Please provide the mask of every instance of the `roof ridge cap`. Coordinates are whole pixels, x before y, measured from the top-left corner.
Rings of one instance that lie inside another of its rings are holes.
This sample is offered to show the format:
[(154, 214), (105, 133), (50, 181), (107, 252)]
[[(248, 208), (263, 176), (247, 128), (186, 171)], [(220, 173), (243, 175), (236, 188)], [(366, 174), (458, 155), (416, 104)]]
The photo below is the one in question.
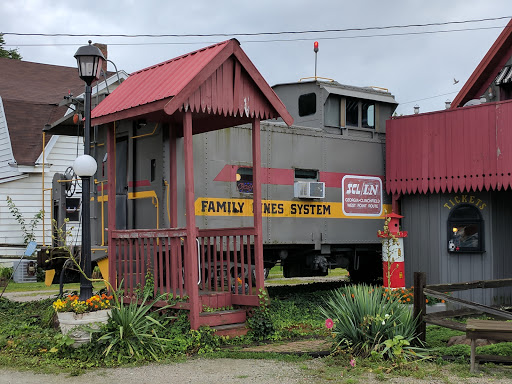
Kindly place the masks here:
[(173, 62), (180, 60), (193, 55), (197, 53), (205, 51), (228, 43), (233, 40), (234, 40), (239, 44), (238, 40), (233, 38), (233, 39), (226, 40), (206, 47), (203, 47), (194, 51), (186, 53), (176, 57), (167, 60), (157, 64), (154, 64), (150, 66), (136, 71), (131, 74), (132, 75), (138, 74), (170, 63)]

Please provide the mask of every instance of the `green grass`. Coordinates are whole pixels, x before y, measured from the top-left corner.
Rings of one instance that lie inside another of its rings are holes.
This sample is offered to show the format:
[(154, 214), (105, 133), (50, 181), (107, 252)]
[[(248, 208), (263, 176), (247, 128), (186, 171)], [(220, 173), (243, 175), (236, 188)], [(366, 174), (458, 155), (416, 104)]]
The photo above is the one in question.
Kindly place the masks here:
[[(53, 284), (49, 287), (46, 286), (44, 282), (26, 283), (17, 283), (10, 281), (5, 291), (6, 292), (14, 292), (47, 291), (59, 291), (59, 284)], [(70, 283), (68, 284), (64, 284), (64, 290), (71, 291), (79, 291), (80, 283)], [(94, 283), (93, 286), (95, 290), (99, 290), (103, 288), (103, 284), (99, 283)], [(5, 287), (0, 287), (0, 292), (2, 292)]]
[[(267, 280), (269, 283), (276, 284), (287, 285), (306, 284), (315, 282), (315, 280), (310, 278), (306, 279), (303, 279), (299, 277), (295, 278), (285, 278), (283, 274), (283, 267), (280, 265), (275, 265), (269, 272)], [(348, 276), (348, 271), (345, 269), (339, 268), (329, 270), (328, 277), (340, 277), (340, 278)]]
[[(401, 376), (447, 383), (461, 382), (464, 378), (477, 376), (469, 374), (469, 346), (445, 347), (450, 337), (462, 333), (435, 326), (428, 326), (427, 331), (427, 347), (433, 357), (432, 361), (415, 362), (405, 365), (397, 365), (388, 361), (356, 358), (357, 366), (351, 367), (349, 363), (351, 356), (347, 355), (333, 356), (321, 359), (312, 359), (305, 355), (299, 356), (295, 355), (259, 352), (244, 352), (242, 347), (252, 341), (247, 338), (235, 341), (230, 345), (225, 344), (222, 349), (201, 356), (212, 358), (232, 357), (238, 359), (269, 359), (294, 363), (320, 382), (364, 383), (370, 371), (379, 380), (388, 381), (394, 377)], [(0, 299), (0, 365), (17, 369), (29, 369), (43, 372), (56, 373), (65, 372), (73, 375), (101, 367), (118, 366), (113, 362), (105, 362), (102, 356), (90, 346), (72, 350), (63, 347), (58, 333), (51, 326), (51, 299), (37, 302), (21, 303), (13, 303)], [(300, 338), (322, 338), (328, 336), (324, 317), (320, 314), (319, 307), (328, 293), (325, 289), (331, 284), (306, 284), (294, 287), (284, 286), (269, 287), (268, 291), (271, 298), (270, 312), (276, 331), (269, 340), (283, 342)], [(492, 365), (480, 365), (480, 375), (488, 379), (512, 378), (512, 369)], [(502, 355), (512, 355), (512, 343), (502, 343), (479, 348), (478, 353)], [(203, 342), (197, 335), (193, 342), (186, 333), (177, 328), (175, 343), (182, 343), (185, 348), (189, 343), (196, 351)], [(43, 282), (35, 284), (12, 284), (11, 290), (28, 292), (30, 287), (36, 291), (45, 289)], [(181, 360), (185, 359), (185, 354), (177, 355), (163, 359), (163, 362)], [(69, 290), (78, 289), (79, 284), (66, 284), (65, 289)], [(462, 357), (455, 362), (449, 362), (442, 356)], [(54, 353), (49, 352), (52, 347), (59, 349)], [(57, 285), (47, 288), (57, 290)], [(178, 321), (188, 322), (186, 318)], [(174, 324), (169, 331), (178, 326)], [(141, 362), (132, 364), (143, 364), (147, 361)], [(127, 362), (121, 366), (130, 366)]]

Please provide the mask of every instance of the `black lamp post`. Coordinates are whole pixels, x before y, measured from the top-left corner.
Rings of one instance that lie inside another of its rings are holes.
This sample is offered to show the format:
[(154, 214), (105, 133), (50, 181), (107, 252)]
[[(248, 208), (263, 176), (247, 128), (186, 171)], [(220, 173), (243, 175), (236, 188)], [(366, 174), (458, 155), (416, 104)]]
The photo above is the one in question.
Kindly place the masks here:
[(91, 85), (93, 81), (99, 79), (103, 62), (105, 58), (99, 49), (91, 44), (92, 43), (89, 39), (89, 45), (80, 47), (74, 56), (77, 60), (79, 76), (86, 84), (85, 91), (85, 108), (84, 112), (85, 116), (84, 137), (84, 155), (77, 158), (73, 166), (75, 173), (82, 178), (82, 252), (80, 261), (80, 265), (85, 275), (80, 274), (80, 300), (86, 300), (92, 296), (92, 283), (90, 280), (92, 272), (91, 261), (91, 238), (90, 215), (90, 178), (95, 174), (97, 167), (96, 161), (90, 155), (90, 130), (91, 108)]

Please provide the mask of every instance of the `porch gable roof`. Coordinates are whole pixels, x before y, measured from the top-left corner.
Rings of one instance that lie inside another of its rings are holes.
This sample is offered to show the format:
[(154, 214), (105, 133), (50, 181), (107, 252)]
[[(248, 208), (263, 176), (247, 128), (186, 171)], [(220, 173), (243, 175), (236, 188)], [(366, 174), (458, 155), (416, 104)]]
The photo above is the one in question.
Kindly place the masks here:
[[(98, 125), (120, 120), (148, 116), (160, 121), (172, 120), (170, 116), (188, 109), (204, 117), (215, 115), (223, 117), (222, 122), (218, 118), (212, 126), (217, 129), (250, 121), (251, 118), (267, 119), (280, 117), (289, 125), (293, 124), (293, 119), (281, 101), (240, 47), (239, 43), (235, 38), (178, 57), (136, 72), (132, 75), (92, 111), (92, 124)], [(209, 130), (203, 127), (202, 131)]]

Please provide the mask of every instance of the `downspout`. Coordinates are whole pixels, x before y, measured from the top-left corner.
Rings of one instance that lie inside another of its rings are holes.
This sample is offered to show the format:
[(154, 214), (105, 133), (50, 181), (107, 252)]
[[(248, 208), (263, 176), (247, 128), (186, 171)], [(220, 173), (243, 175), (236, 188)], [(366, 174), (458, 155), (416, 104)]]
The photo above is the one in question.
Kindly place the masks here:
[(45, 194), (44, 195), (45, 189), (45, 132), (43, 129), (42, 138), (42, 209), (43, 213), (42, 218), (42, 235), (43, 239), (42, 244), (44, 248), (45, 245), (45, 212), (44, 208)]

